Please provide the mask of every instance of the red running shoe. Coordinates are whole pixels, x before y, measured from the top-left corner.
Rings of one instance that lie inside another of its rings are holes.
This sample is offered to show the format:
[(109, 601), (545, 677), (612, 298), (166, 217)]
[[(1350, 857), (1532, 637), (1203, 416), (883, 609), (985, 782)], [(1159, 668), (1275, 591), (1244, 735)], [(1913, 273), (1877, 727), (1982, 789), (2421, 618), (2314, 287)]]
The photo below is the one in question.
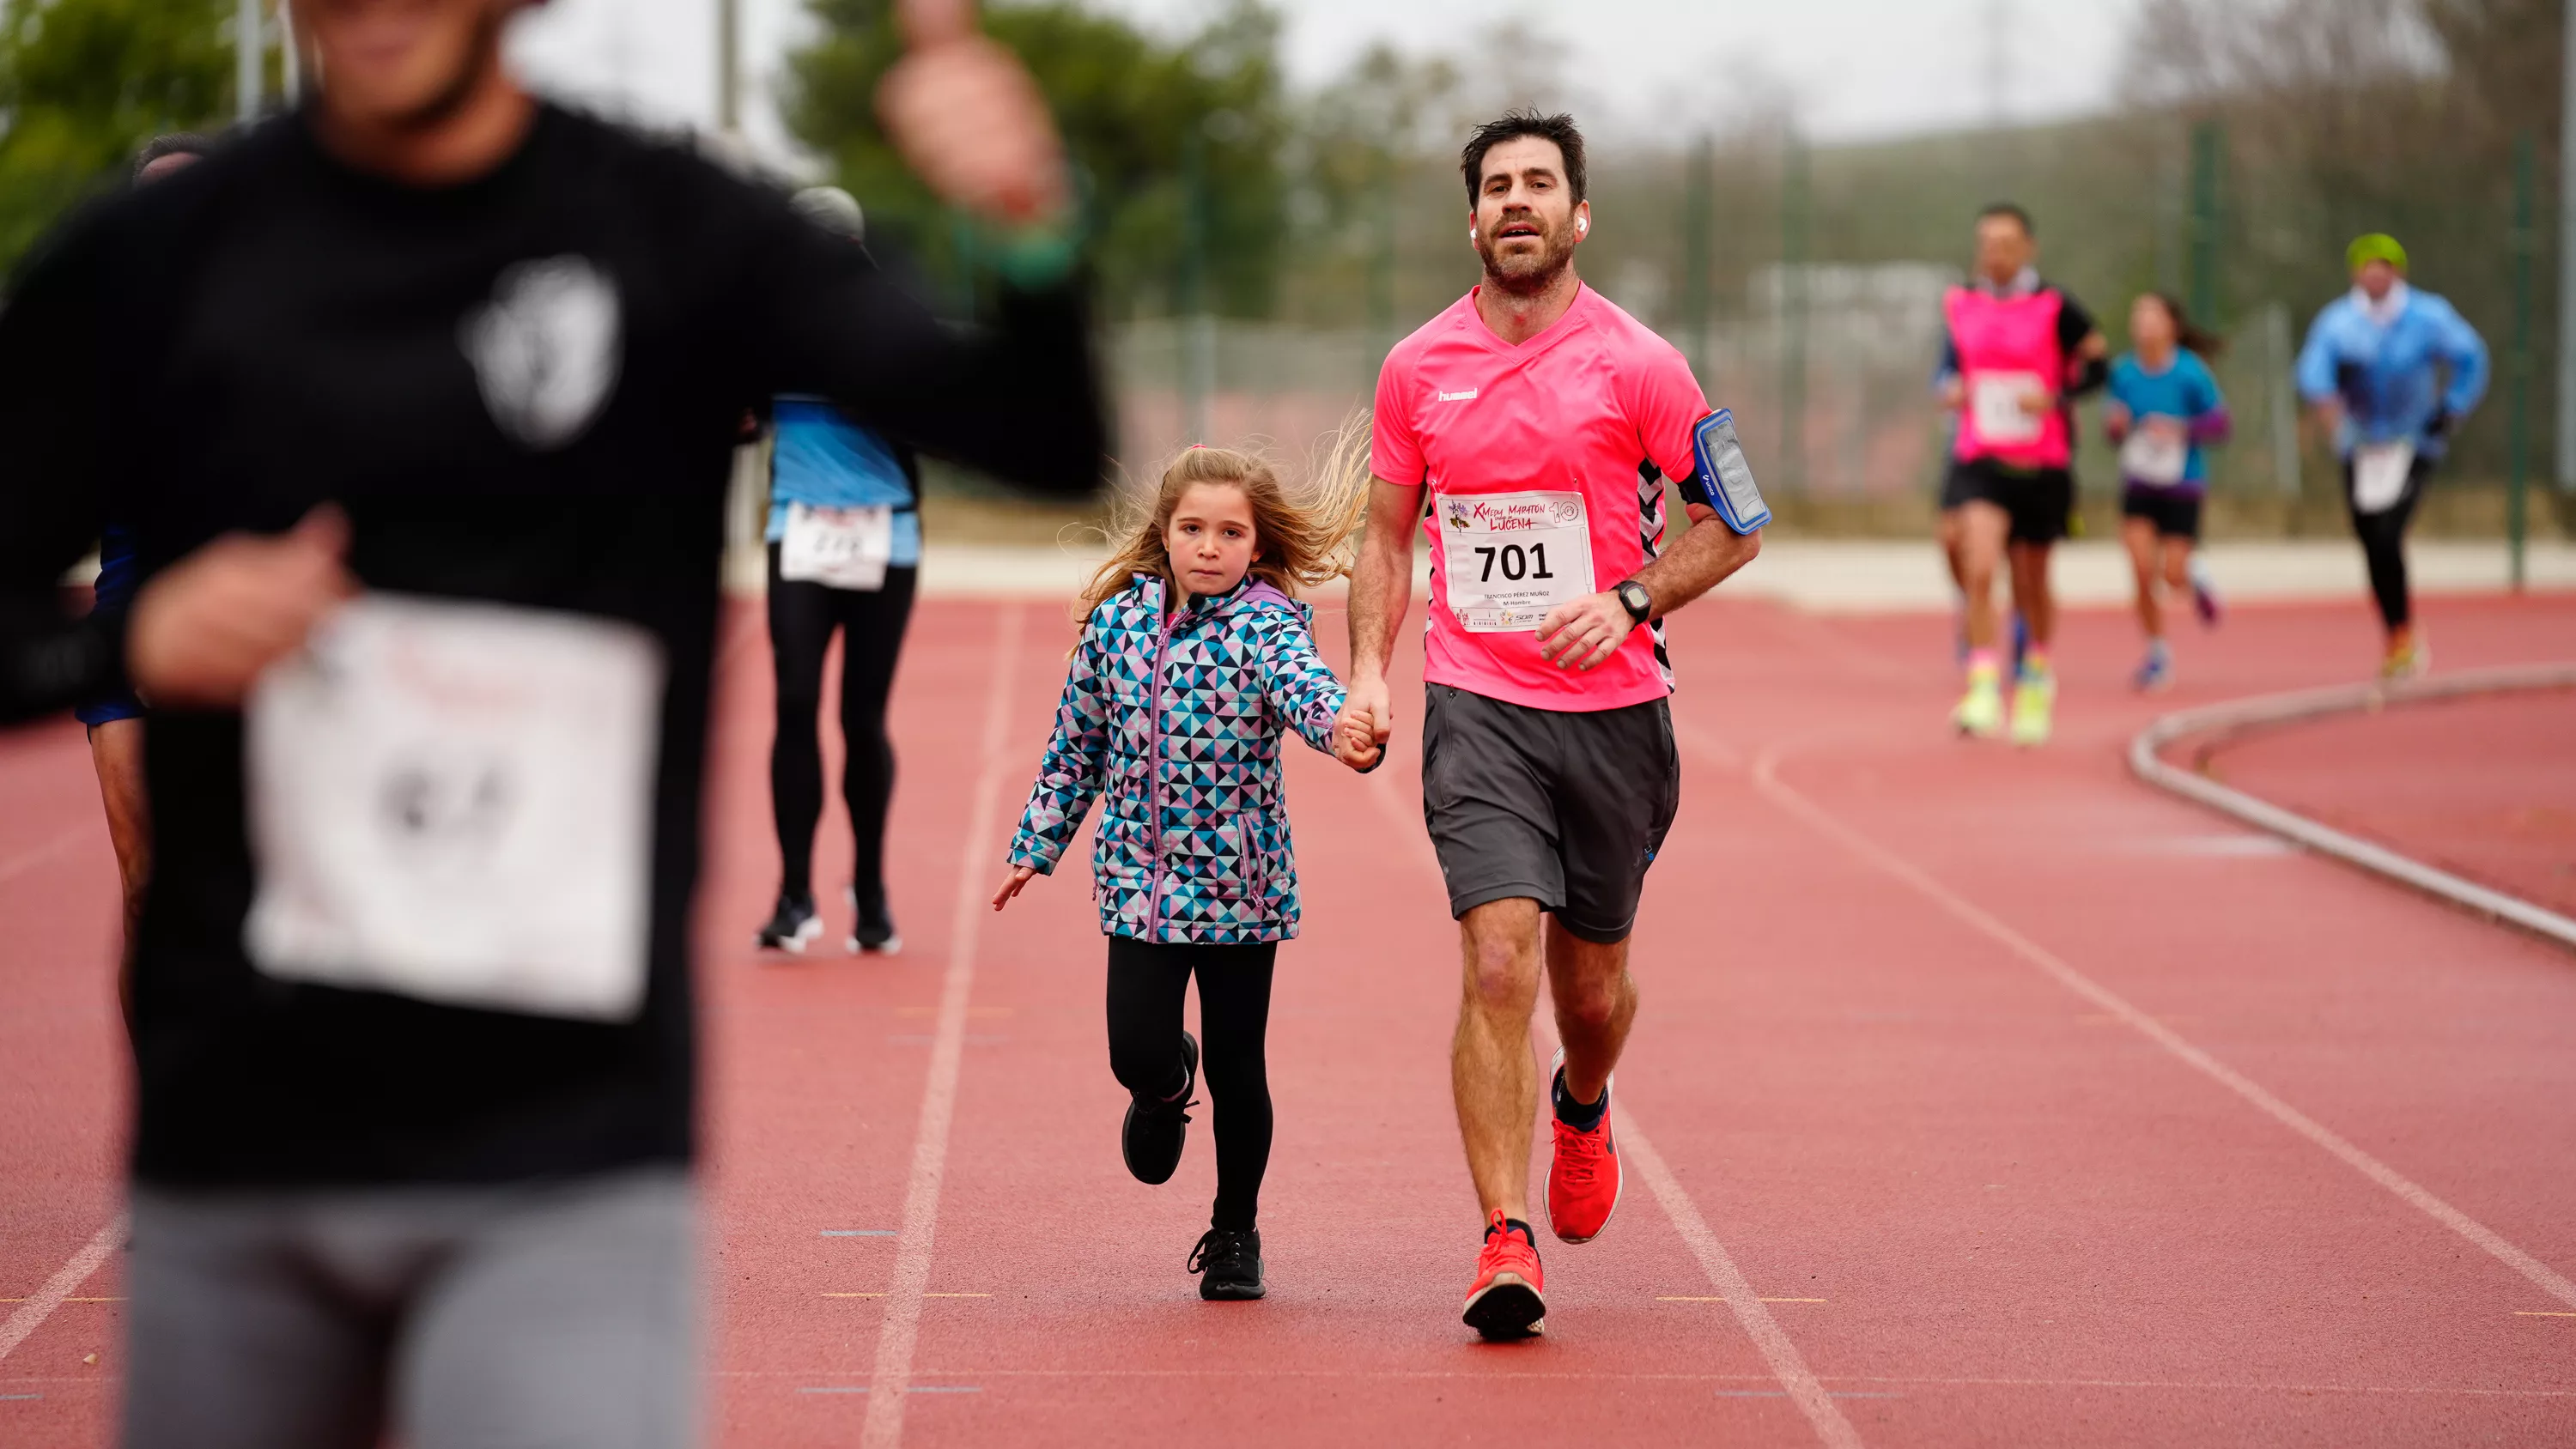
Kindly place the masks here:
[(1538, 1334), (1544, 1330), (1543, 1274), (1539, 1257), (1526, 1225), (1507, 1220), (1500, 1208), (1490, 1214), (1476, 1279), (1465, 1302), (1463, 1321), (1489, 1340), (1511, 1340)]
[[(1622, 1174), (1609, 1115), (1609, 1088), (1605, 1083), (1601, 1119), (1590, 1131), (1573, 1128), (1551, 1113), (1554, 1141), (1547, 1195), (1548, 1213), (1553, 1231), (1563, 1242), (1578, 1244), (1590, 1241), (1605, 1228), (1617, 1206), (1622, 1186)], [(1563, 1069), (1564, 1053), (1560, 1048), (1553, 1061), (1549, 1083), (1551, 1099)]]

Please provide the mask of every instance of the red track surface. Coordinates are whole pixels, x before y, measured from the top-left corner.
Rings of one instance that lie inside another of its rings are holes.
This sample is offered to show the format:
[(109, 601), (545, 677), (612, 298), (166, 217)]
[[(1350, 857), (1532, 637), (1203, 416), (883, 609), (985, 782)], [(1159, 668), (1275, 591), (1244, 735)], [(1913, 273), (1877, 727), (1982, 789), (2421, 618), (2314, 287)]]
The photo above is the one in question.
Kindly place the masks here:
[[(1547, 1251), (1551, 1334), (1528, 1345), (1481, 1347), (1455, 1321), (1477, 1233), (1446, 1094), (1455, 946), (1419, 821), (1411, 748), (1366, 782), (1301, 753), (1291, 772), (1310, 928), (1283, 956), (1271, 1053), (1280, 1129), (1263, 1217), (1273, 1296), (1261, 1305), (1201, 1305), (1181, 1267), (1213, 1187), (1203, 1135), (1172, 1185), (1149, 1190), (1120, 1168), (1100, 1012), (1100, 942), (1080, 875), (1039, 883), (1005, 916), (978, 912), (1055, 696), (1067, 630), (1053, 607), (935, 604), (919, 616), (897, 707), (905, 766), (893, 887), (910, 946), (901, 958), (762, 964), (743, 945), (775, 885), (762, 790), (767, 689), (755, 621), (739, 619), (715, 748), (714, 838), (705, 897), (715, 1415), (727, 1445), (856, 1445), (867, 1423), (912, 1445), (1369, 1442), (2335, 1444), (2576, 1442), (2576, 1303), (2546, 1285), (2576, 1273), (2576, 958), (2241, 829), (2132, 782), (2119, 748), (2158, 709), (2350, 678), (2374, 648), (2362, 609), (2243, 609), (2218, 635), (2180, 640), (2184, 688), (2149, 705), (2125, 693), (2130, 626), (2107, 612), (2069, 622), (2059, 742), (2035, 754), (1948, 740), (1945, 620), (1831, 620), (1720, 602), (1677, 620), (1686, 805), (1649, 892), (1636, 950), (1646, 1009), (1619, 1082), (1630, 1181), (1618, 1220), (1598, 1244)], [(115, 888), (78, 734), (53, 729), (0, 742), (0, 1228), (0, 1296), (32, 1295), (110, 1216), (121, 1078), (107, 970)], [(67, 1302), (0, 1363), (0, 1446), (105, 1443), (119, 1349), (115, 1303)], [(2576, 604), (2436, 601), (2430, 612), (2446, 666), (2564, 657)], [(2504, 729), (2479, 706), (2391, 719), (2429, 789), (2483, 768), (2456, 734)], [(2535, 778), (2561, 813), (2573, 806), (2561, 750)], [(114, 1297), (113, 1264), (73, 1293)], [(1735, 1271), (1763, 1304), (1724, 1302)]]

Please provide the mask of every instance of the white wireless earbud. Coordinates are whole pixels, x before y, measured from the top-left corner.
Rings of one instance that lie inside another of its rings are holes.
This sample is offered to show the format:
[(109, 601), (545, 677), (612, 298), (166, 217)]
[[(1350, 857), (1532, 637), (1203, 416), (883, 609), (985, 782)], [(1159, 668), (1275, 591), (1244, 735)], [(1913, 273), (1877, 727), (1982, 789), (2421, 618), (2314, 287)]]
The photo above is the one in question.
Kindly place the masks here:
[(1477, 239), (1478, 235), (1477, 229), (1471, 225), (1469, 232), (1471, 243)]
[(1589, 223), (1587, 218), (1578, 218), (1576, 223), (1578, 235), (1588, 234)]

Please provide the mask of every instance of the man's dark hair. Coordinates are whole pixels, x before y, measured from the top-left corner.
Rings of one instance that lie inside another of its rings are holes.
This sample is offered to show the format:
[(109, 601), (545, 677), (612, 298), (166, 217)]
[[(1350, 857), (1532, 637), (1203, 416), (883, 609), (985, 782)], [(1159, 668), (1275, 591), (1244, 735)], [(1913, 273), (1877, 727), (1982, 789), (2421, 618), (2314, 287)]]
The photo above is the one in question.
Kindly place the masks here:
[(1482, 166), (1487, 153), (1498, 144), (1530, 136), (1554, 142), (1562, 154), (1566, 181), (1577, 204), (1588, 199), (1588, 176), (1584, 140), (1570, 113), (1543, 114), (1534, 109), (1516, 109), (1475, 129), (1461, 153), (1461, 167), (1472, 210), (1481, 194)]
[(2013, 220), (2028, 238), (2036, 239), (2036, 230), (2028, 212), (2020, 205), (2010, 202), (1995, 202), (1984, 207), (1978, 214), (1977, 219), (1979, 223), (1989, 219), (2001, 217)]
[(202, 158), (210, 154), (214, 144), (210, 138), (196, 133), (174, 132), (154, 137), (138, 151), (134, 164), (134, 174), (138, 176), (155, 161), (171, 155), (184, 155)]

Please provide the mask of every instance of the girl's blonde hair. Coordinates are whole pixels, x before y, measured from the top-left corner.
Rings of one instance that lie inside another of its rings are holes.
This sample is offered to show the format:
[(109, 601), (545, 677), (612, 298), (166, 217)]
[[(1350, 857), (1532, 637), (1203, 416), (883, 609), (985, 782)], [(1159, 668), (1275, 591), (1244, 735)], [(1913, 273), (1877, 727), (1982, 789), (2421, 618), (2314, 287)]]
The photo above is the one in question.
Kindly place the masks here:
[(1244, 492), (1255, 522), (1255, 556), (1248, 573), (1294, 598), (1299, 586), (1314, 587), (1349, 574), (1369, 496), (1369, 431), (1367, 421), (1355, 418), (1327, 441), (1309, 475), (1297, 485), (1284, 484), (1268, 459), (1250, 451), (1195, 445), (1172, 457), (1154, 490), (1127, 489), (1114, 500), (1107, 532), (1114, 549), (1081, 596), (1078, 617), (1086, 618), (1104, 602), (1127, 588), (1137, 573), (1161, 577), (1168, 591), (1176, 587), (1166, 542), (1169, 523), (1183, 494), (1195, 484), (1232, 486)]

